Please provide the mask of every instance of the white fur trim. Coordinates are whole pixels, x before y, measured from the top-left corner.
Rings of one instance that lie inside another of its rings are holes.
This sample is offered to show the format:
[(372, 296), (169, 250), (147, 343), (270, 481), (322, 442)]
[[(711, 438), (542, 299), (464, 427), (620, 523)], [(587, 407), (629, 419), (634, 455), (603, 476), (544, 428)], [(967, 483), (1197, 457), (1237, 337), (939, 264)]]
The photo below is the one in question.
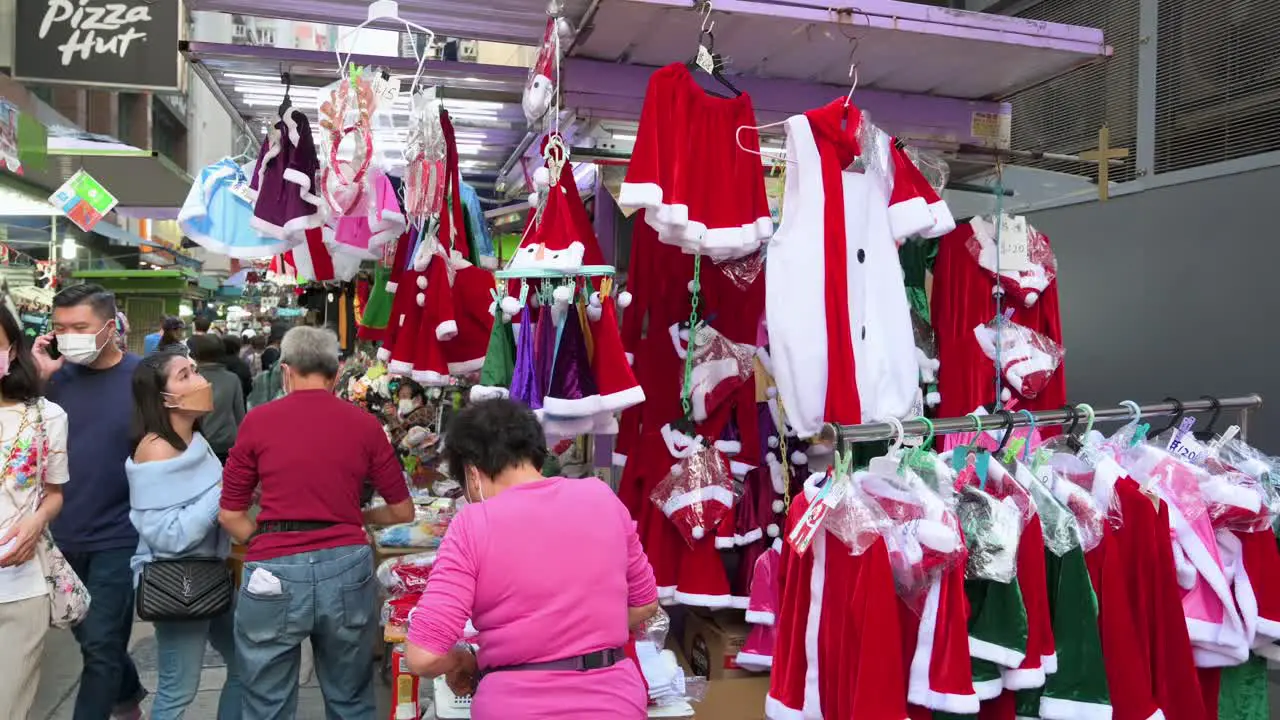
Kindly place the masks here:
[(1044, 720), (1110, 720), (1112, 716), (1112, 708), (1111, 704), (1095, 703), (1090, 703), (1067, 699), (1042, 696), (1040, 700), (1040, 717)]
[[(658, 597), (662, 600), (669, 601), (673, 600), (676, 589), (676, 586), (658, 586), (657, 591)], [(670, 604), (668, 601), (663, 604)]]
[(387, 281), (385, 285), (385, 290), (390, 294), (395, 294), (399, 286), (398, 282)]
[(435, 329), (435, 333), (437, 340), (446, 341), (455, 337), (458, 333), (458, 326), (456, 320), (448, 320), (437, 325)]
[(600, 407), (605, 411), (614, 412), (629, 408), (644, 402), (646, 397), (643, 389), (639, 384), (620, 391), (599, 396)]
[(626, 466), (627, 460), (627, 455), (622, 453), (614, 452), (611, 456), (611, 463), (613, 466), (621, 468)]
[(543, 408), (547, 414), (563, 418), (570, 418), (587, 417), (597, 414), (602, 411), (600, 404), (600, 397), (596, 395), (592, 395), (581, 398), (573, 399), (546, 396), (543, 401)]
[(730, 607), (732, 603), (732, 598), (729, 594), (717, 595), (712, 595), (683, 592), (677, 589), (674, 595), (674, 600), (679, 604), (717, 609)]
[(662, 205), (663, 191), (657, 183), (629, 183), (623, 182), (620, 188), (617, 201), (620, 207), (629, 209), (651, 208), (655, 209)]
[(718, 549), (732, 549), (737, 545), (735, 536), (717, 536), (715, 539), (715, 547)]
[(475, 385), (470, 388), (469, 395), (470, 402), (478, 402), (492, 399), (505, 398), (509, 397), (509, 389), (500, 387)]
[(805, 720), (805, 716), (802, 710), (791, 708), (785, 705), (770, 694), (765, 697), (765, 717), (769, 720)]
[(980, 708), (978, 695), (960, 695), (935, 691), (930, 686), (929, 672), (934, 652), (934, 639), (939, 611), (941, 579), (934, 579), (930, 585), (922, 612), (915, 645), (910, 664), (908, 682), (908, 702), (935, 710), (959, 714), (976, 714)]
[(737, 536), (737, 544), (743, 546), (751, 544), (763, 538), (764, 532), (762, 528), (755, 528), (747, 532)]
[[(282, 227), (254, 215), (250, 220), (250, 226), (261, 235), (295, 243), (302, 243), (306, 230), (322, 227), (326, 220), (326, 213), (321, 199), (312, 193), (312, 179), (292, 168), (283, 170), (282, 176), (285, 181), (298, 186), (299, 196), (307, 203), (315, 207), (315, 212), (308, 215), (291, 218)], [(259, 176), (259, 188), (261, 188), (269, 160), (279, 154), (279, 148), (275, 147), (273, 155), (271, 149), (263, 162)]]
[(927, 201), (922, 197), (917, 196), (889, 206), (888, 211), (891, 232), (895, 240), (902, 240), (922, 233), (934, 227), (935, 219), (929, 208)]
[(1043, 668), (1032, 668), (1020, 669), (1006, 669), (1002, 671), (1002, 679), (1005, 688), (1013, 691), (1025, 690), (1043, 687), (1047, 678)]
[(1041, 656), (1041, 667), (1046, 675), (1050, 675), (1056, 673), (1058, 669), (1058, 657), (1055, 651), (1055, 654)]
[(827, 531), (820, 529), (815, 534), (811, 544), (814, 555), (813, 567), (810, 576), (810, 599), (805, 628), (804, 643), (806, 666), (803, 710), (806, 718), (821, 718), (821, 707), (819, 677), (818, 644), (824, 602), (826, 545), (827, 541)]
[(477, 372), (481, 370), (483, 366), (485, 358), (483, 356), (475, 359), (453, 363), (448, 363), (448, 370), (451, 375), (462, 375)]
[(735, 609), (744, 610), (748, 607), (750, 601), (749, 597), (737, 596), (736, 595), (731, 597), (731, 603), (730, 607)]
[(975, 696), (980, 702), (990, 700), (996, 698), (1004, 691), (1002, 678), (994, 678), (994, 679), (982, 681), (975, 681), (973, 684), (975, 691)]
[(772, 626), (776, 623), (776, 617), (775, 613), (767, 611), (756, 611), (748, 609), (745, 613), (745, 621), (752, 624)]
[(391, 351), (384, 345), (377, 350), (376, 355), (377, 359), (385, 363), (389, 360), (391, 355)]
[[(1214, 559), (1199, 536), (1187, 521), (1178, 506), (1166, 499), (1175, 540), (1195, 568), (1200, 578), (1214, 594), (1222, 605), (1223, 621), (1220, 625), (1189, 617), (1185, 619), (1198, 667), (1218, 667), (1238, 664), (1247, 660), (1250, 642), (1245, 635), (1243, 621), (1237, 609), (1236, 599), (1231, 592), (1222, 568)], [(1201, 658), (1200, 650), (1208, 652)]]
[(693, 489), (686, 492), (671, 496), (662, 506), (662, 512), (669, 517), (678, 510), (688, 507), (693, 504), (706, 501), (719, 503), (729, 507), (733, 506), (734, 498), (733, 490), (716, 485), (710, 485)]
[(443, 375), (434, 371), (426, 370), (418, 370), (414, 369), (411, 374), (413, 380), (421, 385), (437, 387), (443, 387), (451, 384), (451, 379), (449, 375), (445, 374)]
[(770, 670), (772, 665), (772, 656), (761, 655), (744, 651), (740, 651), (735, 658), (737, 665), (749, 671), (756, 672), (766, 672)]
[(740, 479), (756, 468), (757, 466), (733, 460), (735, 461), (730, 461), (730, 469), (732, 474)]
[(413, 370), (412, 363), (407, 361), (399, 360), (391, 360), (388, 364), (388, 372), (393, 375), (408, 376), (412, 374)]
[(929, 204), (928, 208), (934, 220), (932, 227), (921, 234), (926, 238), (939, 238), (956, 229), (956, 222), (945, 200), (940, 200)]
[(633, 353), (629, 352), (625, 352), (624, 354), (626, 358), (628, 365), (634, 365), (635, 358)]
[(717, 440), (714, 444), (715, 448), (725, 455), (735, 455), (741, 451), (741, 444), (739, 441), (725, 440)]
[(1025, 658), (1025, 654), (1021, 652), (1007, 648), (970, 636), (969, 640), (970, 656), (986, 660), (1011, 669), (1019, 667)]

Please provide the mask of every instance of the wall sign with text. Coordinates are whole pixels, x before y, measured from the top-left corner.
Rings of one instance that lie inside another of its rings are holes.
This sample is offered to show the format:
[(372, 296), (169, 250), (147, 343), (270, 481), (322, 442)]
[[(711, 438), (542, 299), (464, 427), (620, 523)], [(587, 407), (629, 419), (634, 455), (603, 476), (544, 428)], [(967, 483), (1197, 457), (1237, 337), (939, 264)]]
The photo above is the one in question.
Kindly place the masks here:
[(123, 0), (24, 0), (16, 5), (13, 75), (18, 80), (118, 88), (160, 90), (180, 90), (184, 84), (178, 44), (184, 35), (182, 0)]

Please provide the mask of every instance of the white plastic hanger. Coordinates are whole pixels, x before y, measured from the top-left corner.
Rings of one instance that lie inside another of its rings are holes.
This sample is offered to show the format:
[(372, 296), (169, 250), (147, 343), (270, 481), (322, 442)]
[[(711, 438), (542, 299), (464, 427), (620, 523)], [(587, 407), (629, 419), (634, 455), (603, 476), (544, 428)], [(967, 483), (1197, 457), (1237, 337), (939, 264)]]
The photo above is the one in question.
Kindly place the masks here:
[[(427, 59), (434, 44), (435, 34), (430, 29), (404, 19), (399, 14), (399, 3), (394, 0), (376, 0), (368, 6), (367, 19), (345, 35), (335, 48), (335, 57), (337, 61), (339, 76), (344, 75), (352, 52), (348, 51), (344, 57), (341, 49), (343, 41), (352, 40), (363, 29), (373, 23), (381, 21), (387, 21), (400, 24), (408, 31), (413, 47), (414, 57), (419, 61), (410, 92), (411, 96), (416, 90)], [(421, 54), (418, 53), (417, 41), (412, 31), (428, 35), (427, 40)]]

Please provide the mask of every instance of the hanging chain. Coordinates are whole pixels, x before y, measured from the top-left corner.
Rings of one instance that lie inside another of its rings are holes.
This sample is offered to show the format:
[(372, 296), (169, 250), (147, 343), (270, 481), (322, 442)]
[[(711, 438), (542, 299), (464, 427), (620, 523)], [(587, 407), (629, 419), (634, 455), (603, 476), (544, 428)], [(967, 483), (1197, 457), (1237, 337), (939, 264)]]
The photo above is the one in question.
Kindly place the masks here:
[(1003, 298), (1004, 294), (1000, 265), (1001, 245), (1001, 231), (1003, 223), (1004, 203), (1003, 167), (998, 156), (996, 170), (997, 174), (996, 191), (995, 237), (996, 253), (995, 283), (996, 331), (995, 346), (996, 350), (995, 365), (995, 398), (994, 407), (997, 411), (1003, 409), (1004, 404), (1001, 396), (1003, 391), (1002, 334), (1006, 322), (1003, 316), (1004, 310)]
[(780, 398), (774, 398), (778, 411), (778, 420), (781, 426), (778, 430), (781, 473), (782, 471), (783, 497), (784, 506), (783, 511), (785, 527), (785, 518), (791, 504), (791, 473), (787, 442), (787, 423), (784, 408)]
[(694, 359), (694, 352), (697, 341), (698, 332), (700, 295), (700, 276), (701, 254), (696, 254), (694, 260), (693, 276), (691, 290), (691, 309), (689, 319), (689, 337), (686, 348), (684, 379), (681, 395), (682, 409), (686, 418), (691, 418), (691, 408), (692, 374)]

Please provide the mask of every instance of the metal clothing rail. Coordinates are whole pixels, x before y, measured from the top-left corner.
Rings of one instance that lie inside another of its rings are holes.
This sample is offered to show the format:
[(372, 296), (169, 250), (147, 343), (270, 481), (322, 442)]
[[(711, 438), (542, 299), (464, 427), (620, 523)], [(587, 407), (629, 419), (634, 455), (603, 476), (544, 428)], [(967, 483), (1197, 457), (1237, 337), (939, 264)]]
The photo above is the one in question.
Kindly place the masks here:
[[(1216, 399), (1201, 399), (1179, 402), (1167, 402), (1139, 405), (1142, 419), (1173, 416), (1179, 413), (1192, 414), (1221, 410), (1226, 411), (1235, 410), (1240, 412), (1241, 437), (1246, 437), (1248, 412), (1262, 406), (1262, 397), (1257, 394)], [(936, 435), (995, 430), (1029, 426), (1031, 422), (1025, 412), (1014, 412), (1010, 415), (996, 414), (982, 416), (981, 427), (969, 416), (937, 419), (932, 421), (932, 430)], [(827, 425), (822, 435), (827, 440), (837, 439), (847, 442), (869, 442), (896, 438), (900, 429), (890, 423), (869, 423), (849, 426)], [(1069, 409), (1031, 412), (1036, 426), (1069, 424), (1078, 418), (1084, 421), (1085, 412), (1078, 410), (1073, 414)], [(1111, 421), (1129, 421), (1136, 417), (1129, 406), (1094, 408), (1094, 422)], [(923, 436), (929, 433), (930, 427), (920, 419), (902, 420), (901, 427), (905, 435)]]

